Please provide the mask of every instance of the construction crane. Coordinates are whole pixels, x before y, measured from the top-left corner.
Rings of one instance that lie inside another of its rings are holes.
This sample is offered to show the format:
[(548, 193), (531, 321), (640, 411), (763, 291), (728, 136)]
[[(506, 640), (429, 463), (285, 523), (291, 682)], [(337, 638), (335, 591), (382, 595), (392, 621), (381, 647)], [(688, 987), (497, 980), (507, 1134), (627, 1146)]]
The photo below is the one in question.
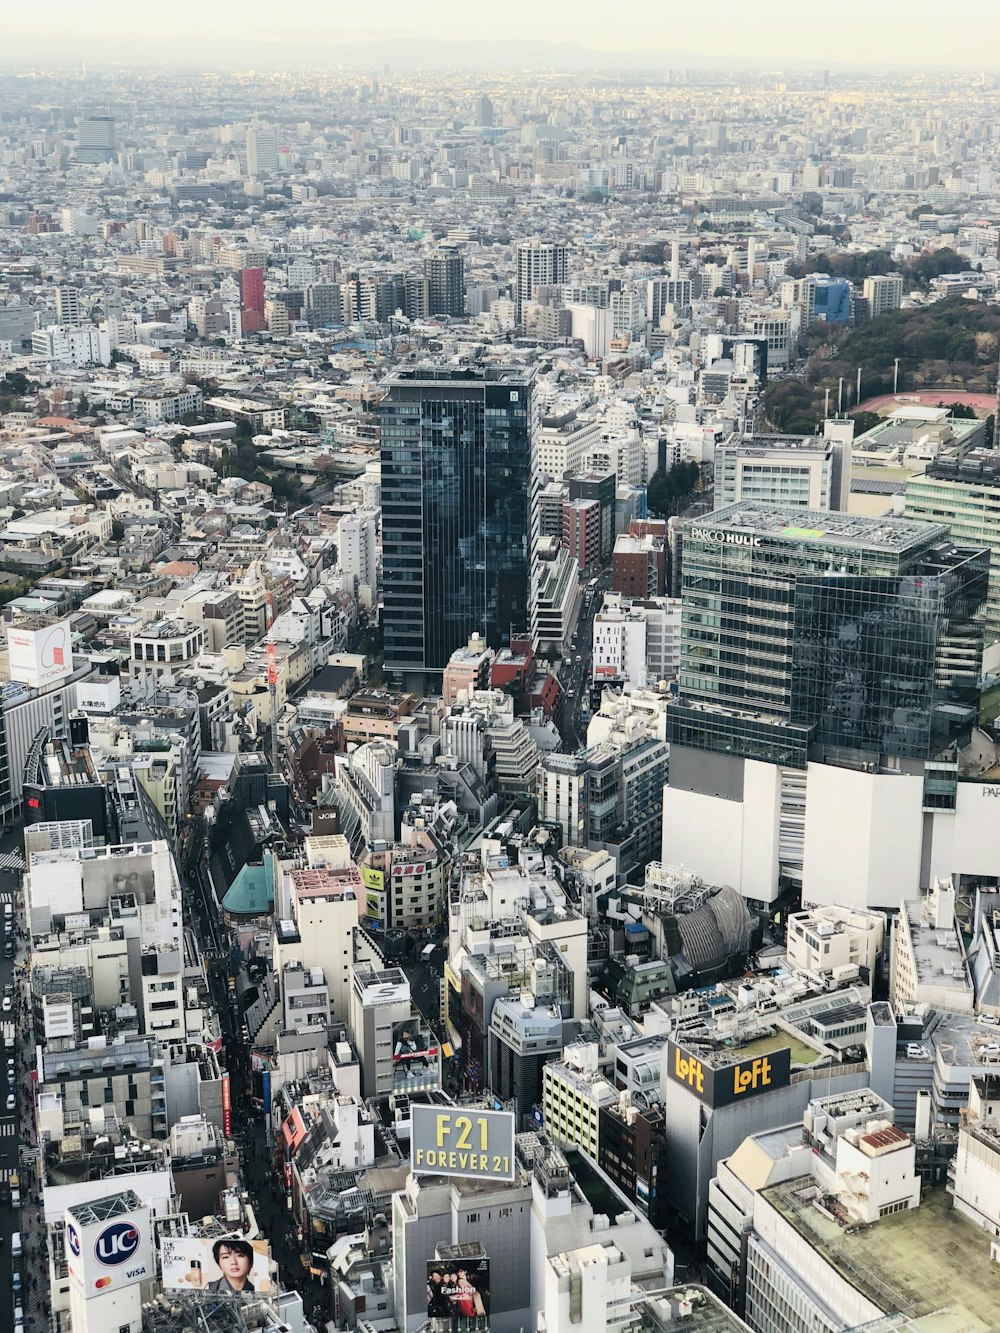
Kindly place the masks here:
[(277, 677), (278, 679), (276, 646), (272, 636), (273, 614), (272, 592), (267, 590), (265, 596), (265, 605), (267, 640), (266, 646), (267, 662), (267, 679), (270, 701), (271, 731), (270, 740), (270, 758), (272, 773), (279, 773), (278, 752)]

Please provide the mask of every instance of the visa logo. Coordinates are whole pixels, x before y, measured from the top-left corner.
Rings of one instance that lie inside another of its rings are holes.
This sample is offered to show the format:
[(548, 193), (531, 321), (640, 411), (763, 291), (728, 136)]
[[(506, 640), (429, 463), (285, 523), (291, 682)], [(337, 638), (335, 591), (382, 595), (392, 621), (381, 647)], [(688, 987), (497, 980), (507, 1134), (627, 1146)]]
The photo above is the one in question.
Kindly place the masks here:
[(133, 1270), (127, 1270), (125, 1276), (130, 1280), (145, 1275), (146, 1271), (145, 1265)]

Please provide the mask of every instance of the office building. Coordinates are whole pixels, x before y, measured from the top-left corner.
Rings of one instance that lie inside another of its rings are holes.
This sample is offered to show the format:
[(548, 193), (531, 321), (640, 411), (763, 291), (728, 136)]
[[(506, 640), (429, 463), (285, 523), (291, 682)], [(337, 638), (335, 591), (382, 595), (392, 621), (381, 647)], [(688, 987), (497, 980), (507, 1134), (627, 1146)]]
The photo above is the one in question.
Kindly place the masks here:
[(543, 1072), (563, 1050), (563, 1017), (559, 1004), (543, 1003), (530, 991), (515, 997), (501, 997), (495, 1001), (490, 1019), (488, 1037), (489, 1088), (504, 1104), (513, 1103), (518, 1117), (518, 1129), (530, 1127), (533, 1109), (541, 1106), (543, 1099)]
[(465, 312), (465, 292), (464, 259), (455, 247), (442, 247), (424, 260), (424, 272), (429, 288), (428, 311), (430, 315), (440, 315), (457, 318), (463, 317)]
[(76, 161), (93, 165), (114, 161), (117, 149), (116, 129), (114, 116), (87, 116), (78, 123), (78, 144), (76, 152)]
[[(912, 847), (890, 826), (932, 804), (955, 811), (957, 766), (953, 756), (941, 775), (935, 766), (953, 744), (966, 742), (977, 719), (982, 630), (975, 618), (986, 595), (987, 562), (984, 550), (951, 546), (944, 526), (742, 503), (684, 525), (680, 700), (667, 708), (672, 772), (664, 800), (664, 861), (687, 864), (711, 882), (739, 885), (746, 897), (774, 901), (781, 882), (800, 884), (804, 902), (895, 908), (901, 898), (915, 896), (929, 869), (919, 861), (925, 834), (917, 829)], [(987, 855), (985, 826), (966, 841), (937, 841), (939, 874), (959, 873)], [(946, 786), (936, 797), (933, 784), (943, 778)], [(845, 825), (853, 829), (851, 841), (840, 836)]]
[(388, 968), (377, 971), (367, 963), (353, 967), (350, 1003), (350, 1023), (352, 1038), (360, 1057), (362, 1090), (366, 1098), (418, 1092), (431, 1092), (440, 1088), (440, 1050), (436, 1038), (411, 1000), (410, 983), (400, 968)]
[[(896, 519), (874, 520), (743, 502), (687, 525), (682, 582), (681, 696), (685, 701), (747, 709), (794, 726), (812, 728), (811, 745), (926, 759), (946, 720), (935, 715), (939, 685), (946, 691), (975, 686), (979, 666), (973, 619), (986, 591), (986, 559), (983, 550), (949, 546), (945, 527)], [(967, 633), (971, 657), (945, 682), (947, 647)], [(898, 661), (902, 654), (911, 665), (904, 678), (898, 675)]]
[(1000, 641), (1000, 462), (995, 450), (977, 449), (960, 458), (932, 463), (923, 474), (912, 476), (907, 480), (904, 513), (909, 518), (945, 524), (955, 542), (986, 547), (990, 554), (988, 594), (984, 610), (985, 640), (988, 645)]
[(518, 242), (515, 248), (516, 274), (515, 301), (515, 319), (521, 324), (525, 304), (534, 300), (538, 287), (563, 285), (567, 280), (567, 246), (561, 243), (547, 242), (535, 239)]
[[(630, 1274), (633, 1283), (650, 1290), (662, 1291), (670, 1261), (669, 1248), (650, 1223), (623, 1199), (614, 1196), (607, 1181), (575, 1151), (563, 1152), (548, 1136), (533, 1131), (517, 1137), (515, 1178), (512, 1182), (471, 1180), (428, 1175), (408, 1175), (405, 1188), (392, 1195), (393, 1262), (397, 1326), (406, 1333), (426, 1327), (428, 1257), (439, 1255), (486, 1253), (491, 1261), (491, 1329), (501, 1333), (541, 1327), (558, 1330), (581, 1328), (587, 1333), (638, 1326), (631, 1312), (643, 1293), (611, 1279)], [(571, 1308), (569, 1274), (582, 1260), (584, 1267), (610, 1264), (613, 1274), (600, 1273), (600, 1290), (577, 1281)], [(569, 1315), (591, 1290), (593, 1319), (583, 1324)]]
[(277, 138), (275, 132), (257, 127), (247, 129), (246, 140), (247, 174), (251, 177), (277, 173), (279, 162)]
[(863, 285), (863, 296), (867, 304), (869, 317), (874, 318), (884, 313), (900, 308), (903, 295), (903, 279), (901, 274), (874, 275), (866, 278)]
[(815, 509), (847, 510), (850, 489), (850, 446), (839, 441), (815, 436), (735, 435), (715, 447), (715, 508), (720, 509), (742, 500)]
[(385, 660), (387, 669), (406, 678), (440, 677), (452, 653), (478, 630), (491, 648), (498, 648), (532, 624), (530, 571), (536, 542), (536, 476), (533, 451), (537, 420), (532, 371), (498, 365), (455, 370), (420, 367), (399, 371), (388, 380), (388, 392), (380, 407)]
[(493, 102), (487, 95), (483, 94), (477, 99), (477, 123), (482, 128), (491, 128), (494, 124), (494, 109)]

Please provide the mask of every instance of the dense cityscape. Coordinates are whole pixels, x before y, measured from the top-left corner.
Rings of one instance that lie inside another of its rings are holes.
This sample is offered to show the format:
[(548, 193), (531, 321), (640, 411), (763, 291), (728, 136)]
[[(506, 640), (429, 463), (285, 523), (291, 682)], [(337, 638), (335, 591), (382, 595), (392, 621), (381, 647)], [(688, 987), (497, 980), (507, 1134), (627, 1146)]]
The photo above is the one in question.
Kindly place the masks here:
[(0, 67), (0, 896), (4, 921), (0, 1146), (0, 1329), (21, 1333), (847, 1333), (989, 1333), (1000, 1325), (1000, 81), (993, 73), (699, 62), (646, 68), (473, 68), (438, 56), (287, 69), (25, 62)]

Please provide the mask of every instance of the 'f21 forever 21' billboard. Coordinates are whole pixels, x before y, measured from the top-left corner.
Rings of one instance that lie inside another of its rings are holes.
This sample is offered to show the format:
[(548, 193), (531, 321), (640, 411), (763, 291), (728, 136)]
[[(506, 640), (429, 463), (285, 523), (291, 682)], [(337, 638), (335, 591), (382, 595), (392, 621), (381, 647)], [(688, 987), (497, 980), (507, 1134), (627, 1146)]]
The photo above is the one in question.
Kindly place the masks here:
[(512, 1112), (481, 1110), (474, 1108), (412, 1104), (411, 1169), (414, 1174), (435, 1174), (486, 1180), (513, 1181), (515, 1173), (514, 1148), (515, 1118)]

